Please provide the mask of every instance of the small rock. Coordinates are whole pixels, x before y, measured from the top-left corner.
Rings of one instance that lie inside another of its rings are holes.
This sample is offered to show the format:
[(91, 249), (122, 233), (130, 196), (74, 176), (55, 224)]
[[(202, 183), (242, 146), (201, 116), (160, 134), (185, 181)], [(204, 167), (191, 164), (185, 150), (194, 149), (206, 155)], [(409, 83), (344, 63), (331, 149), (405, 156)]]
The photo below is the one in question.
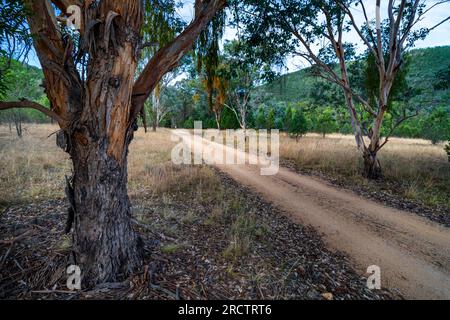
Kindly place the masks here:
[(322, 296), (324, 299), (329, 300), (333, 300), (333, 294), (331, 293), (323, 293)]

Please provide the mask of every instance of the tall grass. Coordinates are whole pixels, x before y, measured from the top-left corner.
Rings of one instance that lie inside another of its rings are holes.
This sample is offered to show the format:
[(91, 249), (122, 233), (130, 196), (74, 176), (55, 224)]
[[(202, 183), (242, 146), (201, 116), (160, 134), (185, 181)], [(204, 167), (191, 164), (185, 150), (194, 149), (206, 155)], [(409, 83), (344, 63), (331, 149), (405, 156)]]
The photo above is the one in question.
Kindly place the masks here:
[(24, 125), (26, 130), (22, 139), (19, 139), (14, 131), (10, 132), (8, 126), (0, 126), (0, 208), (13, 203), (20, 203), (39, 199), (58, 198), (64, 196), (64, 175), (70, 174), (71, 164), (68, 155), (55, 146), (55, 136), (49, 137), (53, 132), (58, 130), (56, 126), (46, 125)]
[[(49, 136), (58, 130), (57, 126), (49, 125), (25, 125), (26, 130), (22, 139), (18, 138), (14, 131), (10, 132), (8, 126), (0, 126), (0, 208), (15, 203), (25, 203), (42, 199), (52, 199), (64, 197), (65, 175), (71, 175), (72, 166), (69, 156), (55, 145), (55, 135)], [(403, 139), (393, 138), (380, 153), (380, 159), (386, 181), (398, 186), (395, 191), (406, 197), (424, 202), (431, 205), (440, 204), (450, 208), (450, 167), (442, 145), (433, 145), (428, 141), (417, 139)], [(172, 149), (175, 143), (170, 140), (170, 130), (161, 129), (156, 132), (144, 133), (142, 129), (137, 132), (131, 145), (128, 165), (129, 169), (129, 193), (132, 199), (151, 193), (161, 195), (168, 191), (183, 192), (195, 185), (201, 184), (205, 187), (198, 190), (216, 190), (214, 184), (218, 182), (210, 169), (200, 166), (174, 166), (170, 160)], [(280, 151), (281, 157), (292, 162), (299, 168), (307, 170), (317, 170), (343, 180), (367, 186), (373, 184), (361, 177), (362, 164), (361, 157), (356, 149), (353, 137), (340, 135), (330, 135), (325, 138), (311, 134), (302, 138), (297, 141), (286, 136), (281, 136)]]
[[(22, 139), (18, 138), (14, 131), (10, 132), (8, 126), (0, 126), (0, 209), (15, 203), (27, 203), (42, 199), (56, 199), (64, 197), (65, 181), (65, 175), (72, 175), (72, 164), (68, 155), (56, 146), (54, 133), (59, 130), (57, 126), (49, 125), (26, 125), (27, 129)], [(170, 130), (160, 129), (156, 132), (145, 133), (142, 129), (135, 133), (135, 138), (130, 147), (130, 154), (128, 160), (128, 186), (130, 197), (134, 198), (146, 196), (150, 194), (162, 195), (168, 191), (184, 191), (194, 185), (201, 184), (206, 188), (214, 189), (213, 184), (217, 182), (212, 171), (204, 167), (182, 166), (174, 166), (171, 161), (171, 151), (175, 143), (170, 140)]]
[[(385, 180), (400, 186), (400, 190), (393, 190), (409, 198), (422, 201), (430, 205), (442, 204), (450, 207), (449, 197), (450, 189), (450, 165), (444, 151), (444, 146), (440, 144), (434, 145), (429, 141), (418, 139), (410, 139), (392, 138), (380, 152), (379, 156)], [(292, 162), (301, 169), (318, 171), (359, 184), (369, 185), (373, 183), (361, 177), (363, 157), (357, 152), (354, 137), (334, 134), (323, 138), (318, 135), (310, 134), (297, 141), (285, 136), (281, 137), (280, 150), (281, 157)]]

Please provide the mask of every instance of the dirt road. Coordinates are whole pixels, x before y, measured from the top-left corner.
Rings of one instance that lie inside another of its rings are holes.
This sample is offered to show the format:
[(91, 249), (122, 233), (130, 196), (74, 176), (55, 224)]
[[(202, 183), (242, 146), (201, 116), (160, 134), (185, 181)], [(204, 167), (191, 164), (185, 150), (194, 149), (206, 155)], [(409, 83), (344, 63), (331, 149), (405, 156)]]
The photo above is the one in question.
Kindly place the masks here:
[[(339, 189), (321, 180), (297, 174), (281, 167), (276, 176), (260, 176), (260, 167), (247, 165), (220, 165), (218, 168), (240, 183), (254, 190), (267, 200), (279, 207), (295, 222), (313, 226), (322, 236), (327, 245), (332, 249), (344, 252), (354, 264), (357, 272), (365, 274), (368, 266), (376, 265), (381, 268), (382, 286), (392, 290), (397, 290), (408, 299), (450, 299), (450, 229), (413, 214), (388, 207), (364, 198), (349, 191)], [(186, 135), (183, 139), (192, 139)], [(203, 140), (204, 144), (212, 144)], [(233, 152), (230, 148), (227, 152)]]

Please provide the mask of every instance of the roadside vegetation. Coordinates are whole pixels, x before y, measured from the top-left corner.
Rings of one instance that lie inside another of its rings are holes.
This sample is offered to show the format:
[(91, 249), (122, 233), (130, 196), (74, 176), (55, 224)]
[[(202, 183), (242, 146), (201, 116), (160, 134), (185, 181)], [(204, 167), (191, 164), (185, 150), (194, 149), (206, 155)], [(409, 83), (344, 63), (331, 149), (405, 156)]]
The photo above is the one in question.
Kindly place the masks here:
[(320, 135), (314, 134), (309, 134), (297, 141), (286, 136), (282, 137), (280, 144), (280, 157), (285, 160), (284, 164), (292, 167), (304, 173), (313, 173), (321, 175), (338, 185), (355, 189), (365, 190), (368, 196), (380, 195), (377, 200), (381, 200), (388, 205), (394, 205), (390, 198), (383, 199), (383, 195), (396, 195), (398, 199), (407, 209), (411, 202), (437, 209), (440, 215), (449, 215), (450, 209), (450, 165), (445, 152), (443, 143), (433, 144), (429, 141), (421, 139), (392, 138), (389, 145), (379, 154), (383, 164), (384, 179), (376, 182), (366, 179), (360, 175), (362, 163), (358, 153), (354, 146), (354, 137), (337, 134), (331, 134), (324, 138)]
[[(75, 262), (83, 271), (83, 286), (94, 291), (77, 293), (82, 298), (98, 297), (105, 290), (125, 289), (113, 297), (152, 298), (162, 295), (174, 298), (385, 298), (386, 292), (366, 292), (363, 278), (354, 273), (342, 256), (329, 252), (314, 231), (288, 222), (281, 212), (212, 168), (197, 166), (175, 166), (170, 160), (172, 145), (169, 128), (193, 129), (195, 121), (203, 122), (203, 128), (281, 130), (283, 165), (303, 173), (318, 175), (341, 188), (349, 188), (369, 198), (425, 216), (450, 226), (450, 46), (415, 50), (414, 46), (449, 21), (450, 17), (420, 25), (431, 12), (447, 5), (449, 1), (391, 0), (387, 6), (360, 0), (275, 1), (259, 0), (197, 0), (184, 3), (176, 1), (96, 1), (75, 10), (78, 29), (72, 25), (70, 1), (13, 1), (2, 1), (0, 16), (0, 205), (1, 216), (0, 297), (51, 297), (60, 294), (65, 264)], [(287, 73), (293, 57), (307, 63), (295, 73)], [(223, 39), (230, 27), (236, 31), (233, 41)], [(191, 17), (183, 17), (178, 11), (191, 12)]]
[[(147, 299), (382, 299), (399, 297), (383, 290), (371, 291), (367, 289), (364, 277), (357, 275), (345, 257), (327, 250), (317, 234), (312, 229), (293, 223), (280, 212), (247, 189), (210, 167), (200, 166), (175, 166), (170, 160), (170, 152), (174, 143), (170, 141), (170, 131), (163, 129), (146, 134), (140, 129), (131, 147), (129, 166), (129, 193), (133, 205), (134, 225), (143, 239), (145, 258), (144, 266), (124, 282), (74, 293), (65, 290), (65, 267), (68, 262), (72, 238), (63, 234), (67, 206), (60, 186), (50, 181), (61, 181), (71, 171), (70, 166), (61, 165), (69, 160), (54, 144), (54, 138), (47, 138), (57, 127), (48, 125), (27, 126), (27, 133), (20, 139), (5, 126), (0, 127), (0, 147), (3, 166), (0, 173), (2, 207), (0, 253), (10, 249), (0, 271), (0, 298), (45, 299), (96, 299), (100, 298)], [(17, 150), (5, 159), (6, 151)], [(37, 144), (37, 139), (44, 143)]]

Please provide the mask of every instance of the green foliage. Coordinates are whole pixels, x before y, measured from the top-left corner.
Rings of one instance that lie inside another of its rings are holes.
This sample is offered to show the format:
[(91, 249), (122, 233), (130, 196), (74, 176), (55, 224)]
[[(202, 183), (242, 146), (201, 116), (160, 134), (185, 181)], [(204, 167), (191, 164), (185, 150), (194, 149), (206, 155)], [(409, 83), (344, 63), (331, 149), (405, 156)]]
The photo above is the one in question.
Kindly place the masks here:
[(448, 112), (443, 108), (439, 108), (434, 111), (425, 119), (422, 131), (423, 131), (424, 137), (432, 141), (433, 144), (443, 141), (450, 140), (450, 116)]
[(328, 134), (336, 131), (336, 123), (333, 112), (335, 111), (330, 107), (327, 107), (318, 115), (317, 122), (315, 130), (319, 133), (323, 135), (323, 137), (325, 137), (327, 133)]
[(218, 89), (216, 84), (219, 80), (218, 70), (220, 65), (220, 41), (224, 33), (226, 16), (224, 10), (216, 15), (204, 30), (202, 31), (196, 44), (196, 48), (195, 52), (197, 60), (197, 72), (202, 74), (205, 82), (205, 87), (208, 98), (208, 104), (210, 109), (213, 110), (214, 98), (214, 94)]
[(144, 58), (151, 57), (158, 49), (163, 47), (172, 40), (173, 40), (177, 33), (183, 29), (185, 23), (182, 21), (177, 13), (177, 6), (175, 1), (169, 0), (145, 0), (144, 21), (142, 30), (143, 36), (143, 40), (147, 45), (143, 51)]
[[(297, 139), (302, 136), (308, 132), (308, 122), (302, 110), (300, 109), (295, 109), (292, 113), (292, 115), (290, 121), (288, 133), (292, 136), (296, 137)], [(290, 109), (289, 107), (288, 110)]]
[(275, 127), (275, 110), (272, 108), (270, 108), (267, 115), (266, 124), (266, 128), (269, 129), (274, 129)]
[[(394, 99), (390, 103), (391, 107), (386, 121), (381, 132), (387, 133), (403, 109), (415, 109), (420, 106), (423, 110), (418, 116), (403, 122), (395, 131), (395, 135), (403, 137), (410, 137), (415, 138), (426, 137), (424, 124), (430, 113), (443, 106), (450, 113), (450, 89), (443, 89), (435, 90), (432, 84), (439, 80), (438, 75), (447, 72), (450, 61), (450, 46), (414, 50), (409, 53), (407, 61), (407, 68), (402, 69), (399, 80), (396, 84), (397, 88), (393, 91)], [(348, 113), (344, 105), (342, 89), (323, 80), (311, 77), (308, 68), (299, 71), (281, 76), (274, 81), (257, 88), (257, 95), (263, 104), (276, 104), (280, 102), (294, 104), (301, 103), (304, 107), (305, 115), (309, 121), (311, 130), (319, 132), (317, 122), (325, 106), (332, 106), (335, 110), (335, 131), (345, 134), (351, 134), (352, 130)], [(357, 60), (349, 64), (350, 79), (354, 87), (363, 92), (376, 86), (377, 77), (376, 72), (368, 73), (368, 60)], [(371, 81), (366, 80), (366, 76), (370, 76)], [(284, 129), (287, 130), (285, 121)]]

